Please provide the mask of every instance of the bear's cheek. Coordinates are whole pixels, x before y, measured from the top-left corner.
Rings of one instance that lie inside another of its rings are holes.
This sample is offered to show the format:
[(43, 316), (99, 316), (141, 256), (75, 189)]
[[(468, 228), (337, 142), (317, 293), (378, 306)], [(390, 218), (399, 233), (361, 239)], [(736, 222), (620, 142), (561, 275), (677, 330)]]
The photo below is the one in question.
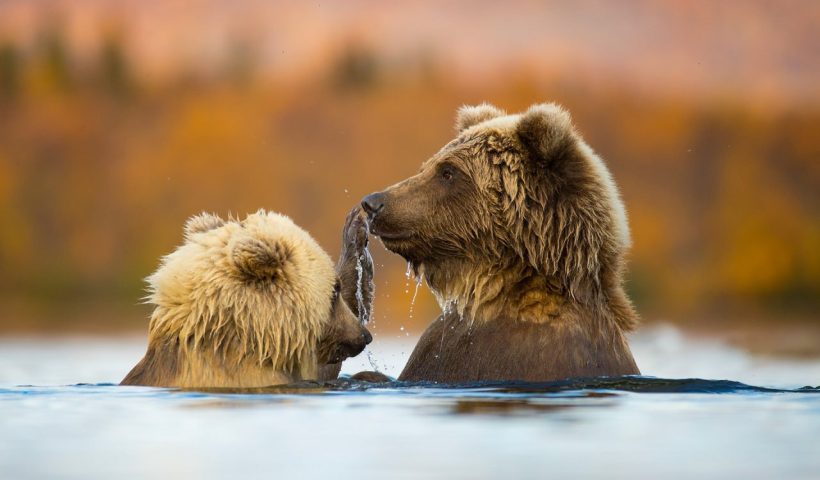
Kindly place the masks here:
[(475, 220), (468, 218), (471, 214), (465, 209), (457, 212), (437, 205), (436, 208), (426, 208), (424, 217), (405, 219), (401, 222), (391, 223), (389, 217), (385, 217), (385, 222), (377, 226), (383, 230), (375, 229), (374, 233), (378, 236), (385, 248), (404, 257), (408, 261), (420, 263), (443, 253), (450, 254), (461, 253), (468, 245), (469, 234), (472, 230), (469, 222)]
[(394, 253), (403, 254), (411, 253), (423, 245), (431, 230), (434, 230), (429, 217), (427, 218), (421, 213), (427, 210), (419, 201), (395, 206), (386, 207), (384, 211), (370, 220), (370, 233), (378, 237), (386, 248)]
[(440, 223), (445, 222), (448, 215), (448, 200), (440, 189), (430, 188), (418, 188), (413, 191), (399, 192), (395, 195), (389, 195), (382, 211), (371, 220), (371, 232), (384, 239), (398, 243), (418, 237), (423, 237), (432, 232), (441, 231)]

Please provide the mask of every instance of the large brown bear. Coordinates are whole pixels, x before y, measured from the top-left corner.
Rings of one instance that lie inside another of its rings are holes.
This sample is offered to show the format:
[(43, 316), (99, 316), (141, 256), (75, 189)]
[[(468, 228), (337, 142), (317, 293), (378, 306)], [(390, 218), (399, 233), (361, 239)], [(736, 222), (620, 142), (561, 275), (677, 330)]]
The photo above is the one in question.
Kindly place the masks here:
[[(354, 260), (368, 260), (363, 220), (353, 211), (345, 224), (343, 253), (336, 271), (328, 255), (311, 236), (285, 216), (262, 210), (241, 220), (226, 221), (214, 215), (202, 214), (189, 219), (185, 229), (185, 243), (163, 259), (158, 270), (148, 278), (150, 292), (147, 300), (155, 306), (150, 322), (148, 348), (144, 357), (123, 380), (121, 384), (175, 387), (258, 387), (299, 381), (335, 378), (341, 361), (362, 351), (372, 338), (358, 317), (351, 312), (350, 304), (364, 317), (369, 313), (372, 292), (370, 264), (358, 266)], [(358, 288), (356, 282), (362, 282), (366, 288)], [(365, 274), (355, 275), (357, 269)]]
[(426, 162), (418, 174), (362, 200), (368, 216), (370, 232), (380, 238), (386, 248), (404, 257), (425, 280), (438, 299), (444, 313), (426, 329), (399, 378), (410, 381), (459, 382), (489, 380), (547, 381), (572, 377), (613, 376), (639, 373), (624, 335), (636, 326), (638, 317), (622, 286), (625, 253), (631, 244), (624, 204), (606, 166), (574, 129), (569, 114), (556, 104), (535, 105), (522, 114), (508, 115), (492, 105), (461, 108), (456, 119), (457, 137)]

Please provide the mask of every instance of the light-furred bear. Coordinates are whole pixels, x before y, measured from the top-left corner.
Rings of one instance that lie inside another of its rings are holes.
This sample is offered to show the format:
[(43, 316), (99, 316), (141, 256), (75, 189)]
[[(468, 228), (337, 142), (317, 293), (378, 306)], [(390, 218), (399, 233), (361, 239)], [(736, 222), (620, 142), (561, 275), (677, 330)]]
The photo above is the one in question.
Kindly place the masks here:
[[(123, 380), (121, 384), (178, 387), (257, 387), (320, 379), (322, 369), (361, 352), (373, 338), (348, 305), (332, 260), (310, 235), (285, 216), (261, 210), (241, 220), (224, 220), (212, 214), (195, 215), (186, 223), (184, 243), (164, 259), (157, 271), (148, 277), (149, 293), (147, 301), (155, 306), (150, 320), (148, 348), (144, 357)], [(355, 209), (346, 221), (344, 237), (356, 237), (365, 228)]]
[(554, 104), (534, 105), (522, 114), (509, 115), (492, 105), (460, 108), (456, 124), (457, 136), (424, 164), (417, 175), (364, 198), (361, 204), (368, 215), (370, 233), (379, 237), (387, 249), (402, 255), (427, 282), (444, 311), (423, 333), (399, 379), (410, 381), (457, 382), (499, 380), (547, 381), (567, 378), (640, 374), (624, 335), (635, 327), (639, 319), (623, 288), (624, 257), (631, 243), (624, 204), (604, 162), (584, 141), (565, 110)]

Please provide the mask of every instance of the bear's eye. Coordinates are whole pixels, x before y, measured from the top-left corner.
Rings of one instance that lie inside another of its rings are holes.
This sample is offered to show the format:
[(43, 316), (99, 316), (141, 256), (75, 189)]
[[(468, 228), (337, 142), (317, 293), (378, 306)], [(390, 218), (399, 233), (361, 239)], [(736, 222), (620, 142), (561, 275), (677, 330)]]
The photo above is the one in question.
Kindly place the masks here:
[(453, 168), (449, 166), (445, 166), (441, 171), (440, 173), (441, 177), (442, 178), (447, 181), (451, 181), (454, 177), (455, 173)]

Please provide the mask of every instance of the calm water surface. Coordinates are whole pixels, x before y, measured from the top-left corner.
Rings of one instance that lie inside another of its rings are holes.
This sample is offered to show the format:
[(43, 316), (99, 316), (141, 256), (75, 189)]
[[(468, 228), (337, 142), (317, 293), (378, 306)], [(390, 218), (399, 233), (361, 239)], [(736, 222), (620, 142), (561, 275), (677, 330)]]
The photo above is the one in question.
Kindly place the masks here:
[[(631, 344), (642, 371), (655, 377), (578, 380), (545, 384), (493, 383), (449, 386), (395, 383), (375, 386), (343, 381), (330, 385), (303, 385), (234, 393), (222, 391), (196, 392), (114, 385), (143, 354), (144, 338), (0, 339), (0, 479), (51, 478), (418, 478), (820, 478), (820, 389), (802, 387), (820, 385), (820, 360), (788, 361), (755, 357), (722, 344), (692, 340), (669, 328), (655, 328), (636, 333)], [(371, 358), (386, 374), (397, 375), (415, 340), (376, 338)], [(345, 364), (348, 374), (371, 367), (366, 354)]]

